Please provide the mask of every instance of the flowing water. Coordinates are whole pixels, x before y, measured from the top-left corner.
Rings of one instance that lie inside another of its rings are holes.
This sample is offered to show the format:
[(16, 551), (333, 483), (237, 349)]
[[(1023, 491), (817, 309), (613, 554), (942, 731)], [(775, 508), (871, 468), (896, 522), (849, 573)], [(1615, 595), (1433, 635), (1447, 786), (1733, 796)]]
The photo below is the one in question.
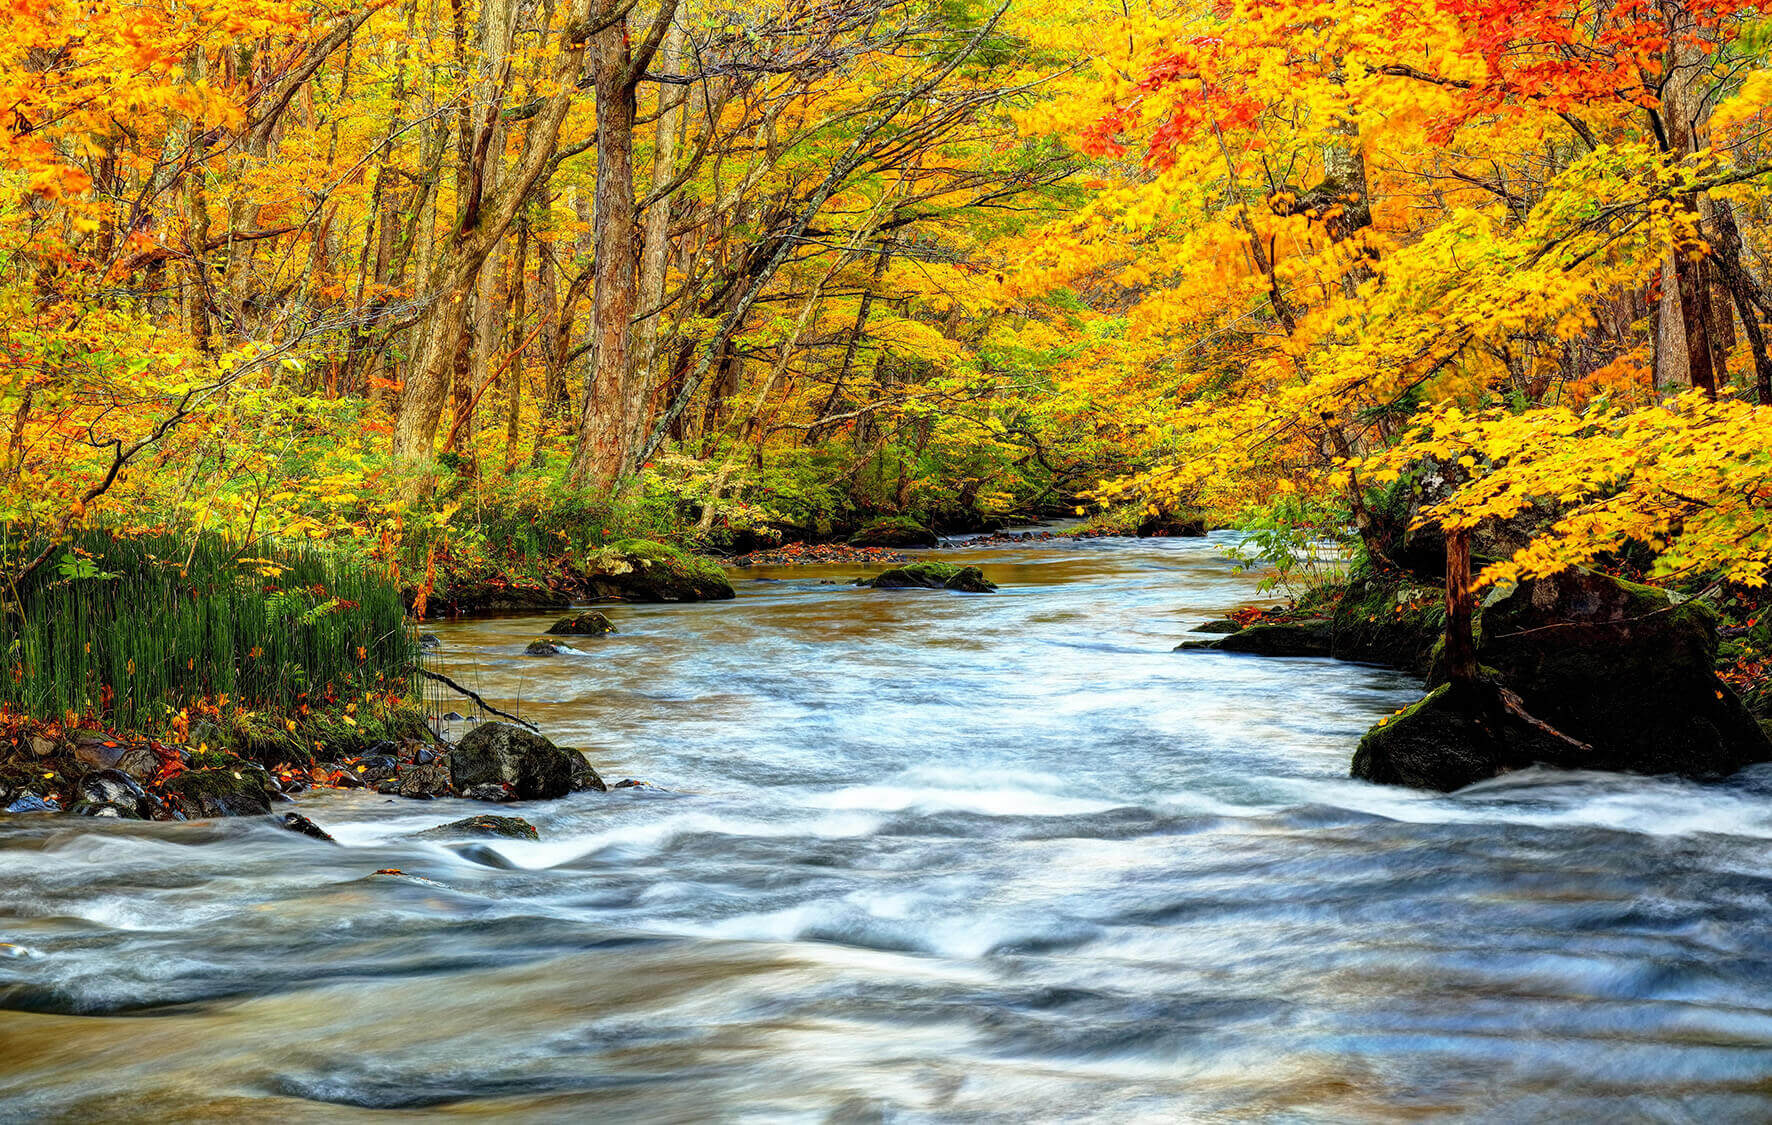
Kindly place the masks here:
[(337, 847), (248, 820), (160, 826), (12, 817), (0, 832), (0, 1118), (358, 1119), (395, 1109), (422, 1116), (679, 1121), (1201, 1120), (1767, 1120), (1772, 1112), (1772, 773), (1754, 770), (1714, 787), (1659, 779), (1521, 773), (1447, 798), (1350, 782), (1348, 756), (1363, 729), (1419, 692), (1405, 676), (1367, 666), (1169, 651), (1190, 626), (1257, 596), (1215, 540), (1092, 541), (964, 552), (1005, 587), (994, 596), (849, 588), (853, 568), (737, 571), (738, 600), (714, 605), (613, 607), (619, 635), (579, 640), (580, 656), (523, 657), (544, 618), (484, 620), (438, 627), (450, 672), (589, 754), (610, 781), (633, 776), (657, 786), (521, 806), (542, 840), (438, 844), (412, 833), (486, 807), (351, 794), (303, 795), (297, 807), (337, 835)]

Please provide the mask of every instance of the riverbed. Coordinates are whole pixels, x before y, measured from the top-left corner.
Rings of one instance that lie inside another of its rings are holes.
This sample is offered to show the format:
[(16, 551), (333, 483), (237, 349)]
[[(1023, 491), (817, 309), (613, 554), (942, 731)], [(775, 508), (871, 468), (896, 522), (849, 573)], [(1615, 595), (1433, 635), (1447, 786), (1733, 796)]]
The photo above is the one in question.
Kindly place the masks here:
[(498, 618), (437, 625), (443, 670), (636, 787), (502, 809), (535, 823), (541, 841), (432, 842), (413, 833), (488, 807), (344, 793), (304, 795), (295, 807), (338, 837), (334, 846), (246, 819), (179, 825), (0, 817), (0, 1119), (358, 1120), (396, 1109), (433, 1116), (676, 1121), (1376, 1120), (1767, 1120), (1772, 1111), (1772, 769), (1754, 768), (1723, 784), (1526, 771), (1449, 796), (1370, 786), (1346, 776), (1359, 734), (1421, 692), (1409, 676), (1359, 664), (1170, 651), (1192, 626), (1263, 596), (1213, 539), (1067, 541), (942, 553), (1000, 582), (996, 595), (856, 589), (856, 568), (737, 569), (733, 602), (604, 608), (620, 631), (550, 659), (522, 655), (550, 618)]

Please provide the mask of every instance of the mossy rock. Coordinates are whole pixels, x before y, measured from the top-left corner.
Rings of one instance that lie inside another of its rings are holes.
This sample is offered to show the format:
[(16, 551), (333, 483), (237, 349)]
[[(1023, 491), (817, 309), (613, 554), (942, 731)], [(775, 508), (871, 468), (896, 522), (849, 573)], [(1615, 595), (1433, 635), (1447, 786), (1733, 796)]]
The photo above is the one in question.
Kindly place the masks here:
[(1331, 620), (1332, 639), (1330, 655), (1342, 660), (1386, 665), (1426, 675), (1435, 646), (1443, 634), (1446, 620), (1443, 591), (1405, 581), (1368, 578), (1351, 582), (1337, 605)]
[(599, 599), (635, 602), (677, 602), (732, 599), (736, 593), (718, 564), (675, 547), (646, 540), (624, 539), (588, 553), (581, 567), (581, 579), (588, 593)]
[(1499, 590), (1483, 605), (1477, 654), (1485, 676), (1515, 693), (1524, 712), (1564, 737), (1556, 739), (1514, 716), (1461, 704), (1452, 686), (1441, 686), (1417, 706), (1369, 733), (1353, 762), (1354, 777), (1446, 790), (1506, 770), (1540, 763), (1561, 768), (1715, 778), (1772, 758), (1772, 740), (1714, 670), (1715, 622), (1709, 610), (1696, 602), (1676, 603), (1663, 591), (1579, 569)]
[(897, 548), (932, 548), (938, 545), (939, 539), (933, 530), (908, 517), (902, 516), (892, 516), (873, 520), (849, 537), (848, 545), (858, 547)]
[(546, 631), (550, 635), (582, 636), (611, 634), (617, 632), (616, 628), (604, 614), (596, 611), (588, 611), (558, 620)]
[(997, 589), (977, 567), (963, 567), (944, 562), (926, 561), (889, 569), (871, 579), (863, 579), (858, 584), (877, 589), (946, 589), (964, 592), (991, 592)]
[(255, 764), (239, 761), (230, 766), (189, 770), (167, 781), (163, 787), (177, 809), (191, 819), (269, 814), (272, 791), (268, 774)]
[(1326, 657), (1331, 654), (1332, 634), (1329, 619), (1315, 618), (1301, 621), (1260, 624), (1215, 638), (1183, 641), (1175, 651), (1208, 650), (1274, 657)]
[(557, 642), (544, 639), (539, 639), (529, 643), (525, 649), (525, 655), (536, 656), (555, 656), (567, 651), (567, 647)]
[(545, 737), (512, 724), (489, 721), (468, 734), (449, 754), (450, 781), (457, 792), (466, 795), (479, 786), (492, 785), (523, 800), (552, 799), (571, 793), (576, 761), (583, 756), (556, 746)]
[(535, 827), (522, 818), (481, 814), (431, 828), (416, 834), (422, 838), (455, 839), (495, 838), (539, 840), (539, 833)]

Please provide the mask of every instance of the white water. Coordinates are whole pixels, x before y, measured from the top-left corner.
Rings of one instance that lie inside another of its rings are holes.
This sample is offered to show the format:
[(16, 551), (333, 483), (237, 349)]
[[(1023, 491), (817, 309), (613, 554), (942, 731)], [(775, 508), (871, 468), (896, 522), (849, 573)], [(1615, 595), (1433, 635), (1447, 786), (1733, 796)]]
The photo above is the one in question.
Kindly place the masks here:
[(437, 627), (452, 674), (589, 753), (610, 782), (632, 775), (658, 786), (507, 809), (537, 824), (542, 840), (435, 844), (412, 833), (486, 807), (349, 794), (304, 797), (298, 807), (339, 838), (334, 847), (250, 821), (128, 826), (46, 818), (0, 820), (0, 1116), (355, 1119), (383, 1112), (647, 1121), (1185, 1119), (1762, 1120), (1772, 1116), (1772, 771), (1752, 770), (1723, 785), (1596, 775), (1519, 774), (1448, 797), (1370, 786), (1345, 776), (1359, 733), (1419, 692), (1405, 676), (1341, 663), (1170, 652), (1188, 627), (1256, 596), (1213, 542), (1100, 540), (966, 552), (1005, 588), (988, 597), (820, 584), (853, 569), (738, 572), (735, 603), (608, 609), (621, 632), (546, 660), (520, 654), (547, 621), (510, 618)]

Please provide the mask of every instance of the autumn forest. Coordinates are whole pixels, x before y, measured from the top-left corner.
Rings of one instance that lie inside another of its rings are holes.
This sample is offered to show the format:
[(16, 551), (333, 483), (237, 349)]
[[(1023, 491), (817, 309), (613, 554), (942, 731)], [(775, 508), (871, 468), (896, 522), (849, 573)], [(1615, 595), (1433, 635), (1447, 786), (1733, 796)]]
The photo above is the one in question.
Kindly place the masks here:
[[(525, 1118), (572, 1111), (589, 1068), (625, 1120), (869, 1112), (938, 1119), (1031, 1106), (1035, 1117), (1391, 1119), (1423, 1110), (1617, 1119), (1664, 1116), (1669, 1044), (1691, 1052), (1684, 1114), (1761, 1119), (1772, 1040), (1731, 1023), (1728, 1062), (1678, 1028), (1704, 991), (1621, 991), (1526, 965), (1535, 932), (1606, 963), (1687, 965), (1736, 1003), (1772, 1011), (1753, 950), (1662, 946), (1641, 910), (1705, 928), (1772, 913), (1763, 845), (1772, 805), (1772, 8), (1741, 0), (483, 0), (13, 0), (0, 39), (0, 866), (0, 1007), (39, 1022), (1, 1035), (0, 1111), (39, 1118), (77, 1089), (97, 1120), (141, 1110), (203, 1117), (484, 1103)], [(241, 996), (219, 1078), (198, 1077), (195, 1023), (158, 1020), (151, 1077), (78, 1066), (41, 1044), (127, 1041), (127, 1013), (195, 1006)], [(1605, 1060), (1575, 1072), (1506, 1039), (1507, 1066), (1486, 1070), (1477, 1017), (1439, 991), (1477, 952), (1520, 950), (1518, 978), (1464, 982), (1524, 1026), (1571, 1036)], [(620, 930), (663, 944), (609, 955), (663, 990), (580, 1013), (512, 964), (602, 972), (584, 939)], [(801, 966), (781, 1019), (813, 1046), (736, 1059), (724, 1035), (770, 1041), (768, 949)], [(209, 968), (106, 975), (92, 942), (134, 958), (157, 929)], [(452, 1070), (425, 1053), (466, 1033), (470, 1000), (514, 1056)], [(1027, 883), (1056, 840), (1087, 841), (1097, 891)], [(860, 1042), (908, 1044), (960, 991), (984, 1021), (898, 1055)], [(1388, 919), (1390, 939), (1322, 931), (1325, 893)], [(1197, 1020), (1277, 1061), (1257, 1080), (1225, 1048), (1178, 1036)], [(282, 1004), (340, 1016), (292, 1063)], [(1128, 1045), (1194, 1069), (1113, 1072), (1091, 1051)], [(123, 923), (88, 915), (111, 886), (160, 888)], [(1520, 881), (1550, 854), (1573, 861), (1557, 905)], [(1238, 1008), (1257, 992), (1294, 1012), (1303, 1043)], [(370, 903), (364, 931), (322, 957), (311, 938)], [(1048, 992), (1035, 1004), (992, 976), (1010, 955)], [(233, 916), (255, 901), (311, 919), (286, 931)], [(1257, 888), (1234, 902), (1214, 889), (1226, 854)], [(1282, 928), (1302, 950), (1217, 954)], [(830, 960), (828, 947), (921, 962), (915, 970)], [(139, 870), (176, 846), (191, 886)], [(1590, 928), (1573, 901), (1636, 903)], [(391, 989), (449, 961), (435, 993)], [(390, 989), (323, 996), (356, 972)], [(71, 847), (83, 877), (33, 866)], [(871, 880), (891, 868), (905, 884), (884, 906)]]

